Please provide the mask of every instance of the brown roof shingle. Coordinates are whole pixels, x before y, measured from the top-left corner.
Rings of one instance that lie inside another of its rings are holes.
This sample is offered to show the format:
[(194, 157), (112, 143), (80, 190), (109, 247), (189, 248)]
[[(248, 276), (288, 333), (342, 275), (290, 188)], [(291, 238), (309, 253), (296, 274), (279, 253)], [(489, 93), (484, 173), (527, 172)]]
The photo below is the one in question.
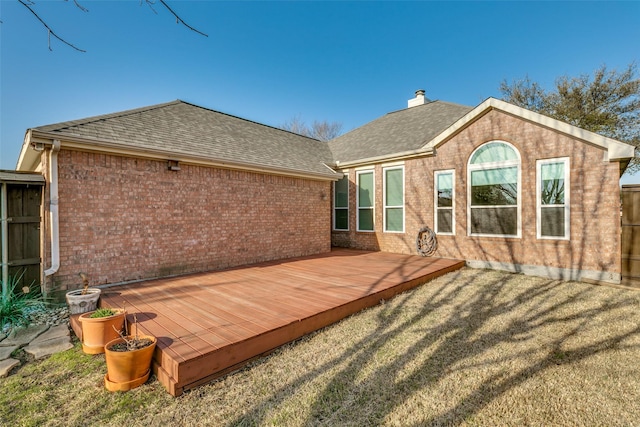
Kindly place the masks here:
[(294, 170), (306, 173), (329, 176), (336, 175), (325, 165), (333, 163), (332, 155), (326, 143), (286, 131), (194, 105), (179, 100), (172, 102), (142, 108), (38, 127), (35, 130), (64, 137), (95, 141), (97, 146), (101, 143), (111, 143), (135, 149), (165, 152), (210, 160), (249, 163), (275, 169)]
[(335, 159), (342, 163), (394, 154), (419, 149), (474, 108), (441, 101), (433, 101), (423, 105), (417, 106), (389, 113), (330, 141), (329, 146)]

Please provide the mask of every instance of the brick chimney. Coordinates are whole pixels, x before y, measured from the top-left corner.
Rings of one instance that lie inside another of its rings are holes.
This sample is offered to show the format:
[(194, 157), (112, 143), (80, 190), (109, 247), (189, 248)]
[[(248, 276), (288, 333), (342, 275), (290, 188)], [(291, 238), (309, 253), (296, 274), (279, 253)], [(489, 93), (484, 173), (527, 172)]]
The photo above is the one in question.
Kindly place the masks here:
[(415, 92), (415, 98), (408, 100), (408, 108), (409, 108), (420, 105), (426, 104), (430, 100), (425, 97), (425, 91), (424, 89), (420, 89)]

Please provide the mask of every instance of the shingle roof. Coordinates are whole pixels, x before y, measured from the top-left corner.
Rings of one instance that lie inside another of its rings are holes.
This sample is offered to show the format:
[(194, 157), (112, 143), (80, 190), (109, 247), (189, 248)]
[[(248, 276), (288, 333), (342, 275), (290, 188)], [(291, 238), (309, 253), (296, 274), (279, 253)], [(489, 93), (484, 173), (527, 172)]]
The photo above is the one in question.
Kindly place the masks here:
[(426, 104), (405, 109), (387, 114), (352, 131), (329, 141), (329, 147), (333, 154), (334, 159), (342, 163), (394, 154), (419, 149), (474, 108), (441, 101), (433, 101)]
[(310, 174), (331, 177), (336, 176), (327, 166), (337, 161), (341, 163), (391, 155), (419, 149), (470, 111), (472, 107), (438, 101), (390, 113), (326, 143), (310, 138), (177, 100), (172, 102), (121, 112), (37, 127), (35, 131), (56, 135), (61, 139), (79, 139), (92, 145), (111, 144), (121, 147), (173, 155), (178, 159), (182, 156), (207, 160), (256, 165), (278, 170), (297, 171)]
[(116, 144), (129, 148), (170, 153), (219, 161), (242, 162), (283, 170), (295, 170), (307, 173), (333, 176), (333, 172), (325, 164), (333, 163), (331, 153), (326, 143), (289, 132), (194, 105), (179, 100), (173, 102), (110, 114), (38, 127), (34, 130), (51, 134), (59, 134), (61, 139), (65, 137), (94, 141), (97, 146), (102, 142)]

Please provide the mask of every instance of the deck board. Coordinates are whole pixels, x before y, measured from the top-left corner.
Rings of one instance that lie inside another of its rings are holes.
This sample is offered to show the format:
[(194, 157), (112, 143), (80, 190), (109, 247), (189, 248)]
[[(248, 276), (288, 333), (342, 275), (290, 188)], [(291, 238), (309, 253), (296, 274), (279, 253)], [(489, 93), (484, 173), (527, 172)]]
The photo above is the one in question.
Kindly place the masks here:
[(162, 384), (175, 396), (233, 370), (250, 360), (313, 331), (321, 328), (372, 305), (464, 265), (464, 261), (345, 249), (334, 249), (329, 253), (286, 260), (272, 261), (244, 267), (122, 285), (103, 289), (101, 305), (108, 307), (125, 307), (129, 314), (137, 313), (139, 332), (157, 336), (158, 343), (154, 357), (154, 370)]

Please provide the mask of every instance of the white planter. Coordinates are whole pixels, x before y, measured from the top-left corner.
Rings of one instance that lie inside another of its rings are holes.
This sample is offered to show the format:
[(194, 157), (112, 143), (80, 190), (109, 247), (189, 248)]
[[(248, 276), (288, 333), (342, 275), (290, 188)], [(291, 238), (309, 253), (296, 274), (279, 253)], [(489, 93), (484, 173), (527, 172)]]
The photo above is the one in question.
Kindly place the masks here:
[(96, 310), (99, 297), (100, 299), (101, 290), (97, 288), (88, 288), (86, 294), (82, 295), (83, 290), (81, 289), (70, 291), (66, 293), (66, 300), (71, 314), (78, 314)]

